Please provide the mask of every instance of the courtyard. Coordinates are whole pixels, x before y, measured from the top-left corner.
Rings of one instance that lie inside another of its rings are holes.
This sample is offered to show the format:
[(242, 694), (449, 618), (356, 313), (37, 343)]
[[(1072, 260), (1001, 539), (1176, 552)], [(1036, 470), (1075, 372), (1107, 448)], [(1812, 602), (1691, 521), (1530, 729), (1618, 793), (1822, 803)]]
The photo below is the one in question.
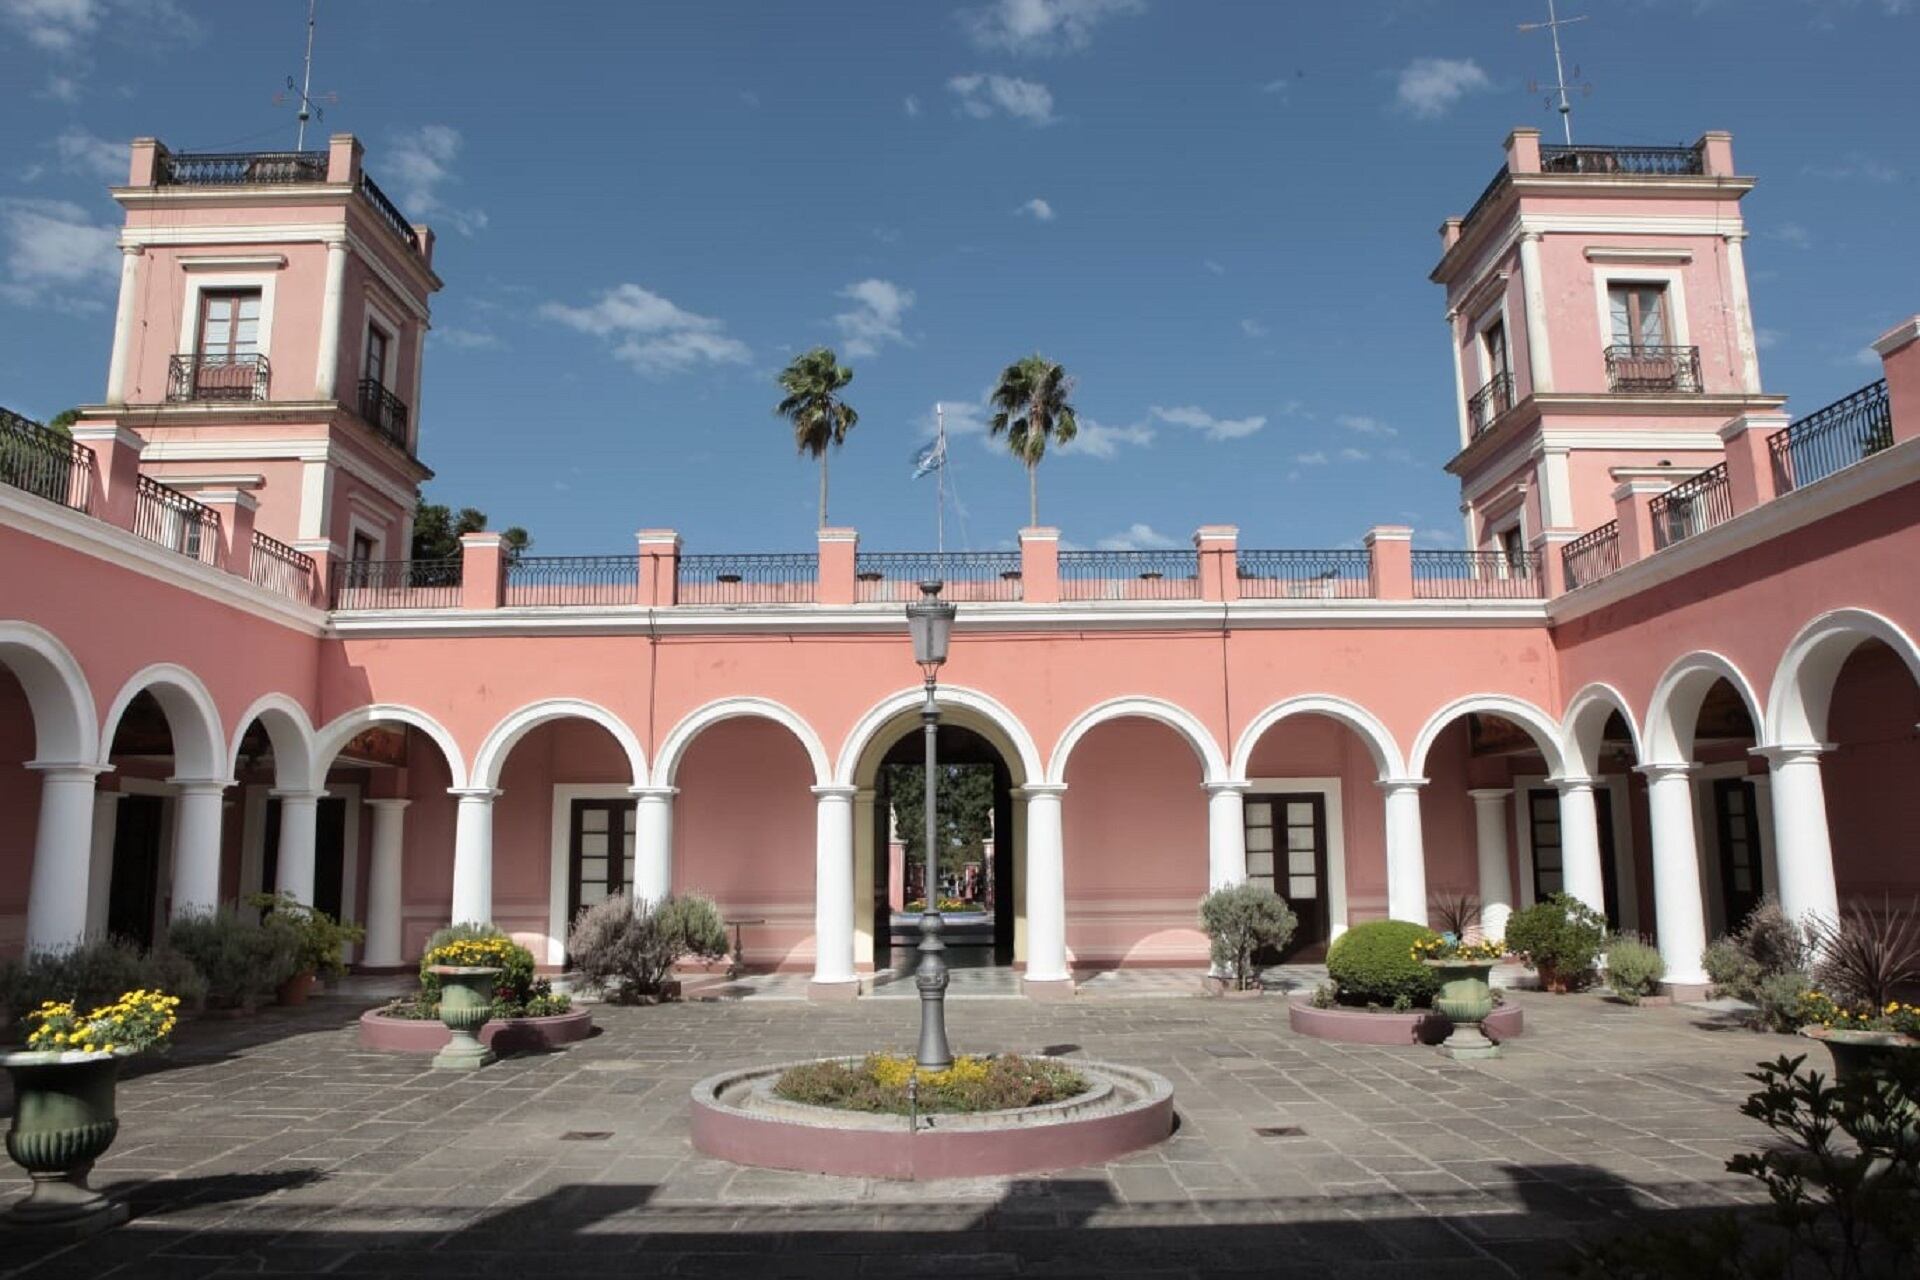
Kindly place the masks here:
[[(594, 1010), (599, 1034), (556, 1054), (509, 1058), (475, 1073), (431, 1072), (425, 1058), (359, 1050), (353, 1020), (374, 1001), (341, 994), (239, 1020), (189, 1023), (170, 1055), (133, 1064), (120, 1085), (121, 1134), (93, 1181), (133, 1205), (128, 1225), (76, 1245), (7, 1244), (0, 1274), (34, 1277), (286, 1274), (600, 1277), (608, 1274), (802, 1276), (1344, 1275), (1429, 1277), (1552, 1274), (1580, 1240), (1755, 1202), (1754, 1185), (1725, 1171), (1727, 1156), (1759, 1146), (1766, 1131), (1738, 1114), (1753, 1063), (1814, 1046), (1734, 1028), (1705, 1005), (1628, 1008), (1598, 996), (1510, 992), (1528, 1026), (1493, 1062), (1456, 1063), (1432, 1048), (1378, 1048), (1320, 1042), (1289, 1031), (1286, 999), (1207, 1000), (1118, 985), (1063, 1003), (958, 996), (950, 1011), (956, 1049), (1059, 1052), (1150, 1067), (1174, 1082), (1179, 1127), (1169, 1141), (1118, 1163), (1036, 1177), (902, 1184), (746, 1169), (695, 1155), (687, 1141), (687, 1093), (696, 1080), (725, 1066), (912, 1044), (916, 1001), (885, 999), (838, 1005), (747, 998)], [(11, 1164), (0, 1175), (0, 1198), (11, 1202), (25, 1181)]]

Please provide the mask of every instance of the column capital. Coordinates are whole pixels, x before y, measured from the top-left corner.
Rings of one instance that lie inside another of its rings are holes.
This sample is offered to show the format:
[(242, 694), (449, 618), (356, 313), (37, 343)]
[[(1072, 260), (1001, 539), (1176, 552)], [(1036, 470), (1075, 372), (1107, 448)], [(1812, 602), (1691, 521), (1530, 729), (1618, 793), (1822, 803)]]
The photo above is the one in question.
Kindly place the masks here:
[(268, 791), (270, 797), (288, 801), (299, 802), (308, 801), (316, 803), (330, 794), (324, 789), (290, 788), (275, 788)]
[(1032, 783), (1014, 789), (1015, 798), (1027, 799), (1044, 798), (1057, 798), (1067, 792), (1067, 783)]
[(1485, 803), (1505, 800), (1514, 794), (1514, 789), (1510, 787), (1504, 788), (1484, 788), (1470, 789), (1467, 794), (1477, 802)]
[(144, 255), (145, 246), (140, 243), (121, 242), (118, 246), (125, 258), (131, 259), (140, 257)]
[(1403, 777), (1405, 778), (1386, 778), (1376, 779), (1376, 785), (1390, 795), (1399, 792), (1415, 792), (1429, 783), (1430, 779), (1424, 778)]
[(1642, 774), (1652, 783), (1676, 777), (1687, 778), (1698, 768), (1693, 762), (1665, 762), (1642, 764), (1634, 767), (1634, 771)]
[(1748, 753), (1766, 760), (1771, 768), (1809, 762), (1816, 762), (1821, 755), (1836, 750), (1834, 743), (1797, 743), (1752, 747)]
[(627, 789), (629, 794), (640, 800), (670, 800), (679, 794), (679, 788), (672, 786), (659, 787), (653, 786), (635, 786)]
[(870, 804), (876, 801), (879, 795), (877, 788), (867, 787), (856, 789), (855, 799), (856, 803)]
[(1599, 779), (1589, 776), (1570, 775), (1547, 779), (1550, 784), (1563, 795), (1571, 792), (1592, 791), (1599, 783)]
[(449, 787), (448, 794), (457, 797), (461, 804), (476, 803), (489, 803), (503, 793), (500, 789), (487, 787)]
[(363, 805), (378, 810), (402, 810), (414, 802), (409, 798), (387, 797), (374, 797), (361, 800)]
[(1244, 795), (1251, 790), (1251, 783), (1247, 781), (1224, 780), (1226, 781), (1208, 781), (1201, 784), (1203, 789), (1210, 795), (1227, 794), (1237, 794)]
[(850, 802), (859, 794), (860, 788), (851, 785), (829, 784), (827, 785), (817, 785), (810, 787), (811, 793), (820, 801), (832, 800)]
[(196, 779), (171, 777), (164, 780), (170, 785), (174, 787), (182, 794), (218, 794), (224, 792), (228, 787), (236, 785), (234, 779)]
[(32, 761), (25, 764), (25, 768), (41, 773), (44, 778), (54, 778), (64, 780), (77, 780), (82, 777), (93, 778), (112, 771), (110, 766), (87, 762)]

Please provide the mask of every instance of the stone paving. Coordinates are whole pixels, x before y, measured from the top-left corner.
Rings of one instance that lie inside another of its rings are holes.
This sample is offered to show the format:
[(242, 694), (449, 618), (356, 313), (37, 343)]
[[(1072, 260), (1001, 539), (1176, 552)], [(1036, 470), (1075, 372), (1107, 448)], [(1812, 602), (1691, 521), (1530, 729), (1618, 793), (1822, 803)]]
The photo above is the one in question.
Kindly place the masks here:
[[(1174, 1081), (1180, 1128), (1164, 1145), (1108, 1166), (1016, 1179), (900, 1185), (741, 1168), (694, 1155), (687, 1142), (687, 1093), (694, 1080), (729, 1065), (912, 1044), (916, 1012), (909, 1002), (874, 999), (846, 1005), (722, 1002), (595, 1010), (602, 1033), (559, 1054), (511, 1059), (471, 1075), (434, 1073), (421, 1058), (360, 1052), (351, 1021), (364, 1004), (339, 996), (241, 1021), (193, 1023), (170, 1059), (136, 1069), (120, 1088), (121, 1137), (94, 1177), (134, 1205), (130, 1224), (81, 1245), (49, 1248), (0, 1237), (0, 1275), (35, 1278), (284, 1274), (604, 1277), (609, 1274), (787, 1276), (1531, 1276), (1553, 1273), (1575, 1239), (1753, 1202), (1751, 1186), (1723, 1170), (1727, 1155), (1757, 1145), (1764, 1131), (1737, 1114), (1750, 1066), (1802, 1042), (1726, 1029), (1698, 1008), (1626, 1008), (1597, 997), (1515, 993), (1529, 1026), (1498, 1061), (1456, 1064), (1430, 1048), (1383, 1049), (1321, 1043), (1289, 1031), (1284, 1000), (1085, 999), (1053, 1004), (991, 999), (956, 1004), (950, 1019), (957, 1048), (1064, 1051), (1151, 1067)], [(25, 1190), (17, 1168), (4, 1166), (0, 1202)]]

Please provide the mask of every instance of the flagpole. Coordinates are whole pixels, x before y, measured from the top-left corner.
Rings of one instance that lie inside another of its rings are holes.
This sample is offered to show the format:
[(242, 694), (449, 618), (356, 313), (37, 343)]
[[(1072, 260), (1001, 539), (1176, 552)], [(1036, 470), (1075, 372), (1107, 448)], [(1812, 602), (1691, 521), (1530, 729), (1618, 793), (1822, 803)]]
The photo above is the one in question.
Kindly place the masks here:
[(944, 413), (943, 404), (936, 402), (937, 433), (935, 447), (936, 455), (940, 460), (940, 464), (936, 469), (936, 553), (944, 558), (944, 483), (945, 461)]

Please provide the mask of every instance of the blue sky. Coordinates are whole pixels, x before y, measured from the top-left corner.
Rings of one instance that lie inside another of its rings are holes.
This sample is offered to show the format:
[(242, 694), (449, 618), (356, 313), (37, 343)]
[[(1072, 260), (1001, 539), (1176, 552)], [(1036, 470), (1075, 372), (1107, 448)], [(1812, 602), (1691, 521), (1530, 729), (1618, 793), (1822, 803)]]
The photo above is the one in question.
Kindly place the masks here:
[[(1198, 0), (759, 0), (543, 5), (433, 0), (322, 0), (315, 89), (340, 95), (322, 127), (361, 135), (371, 171), (411, 215), (438, 226), (439, 294), (422, 408), (430, 496), (528, 527), (545, 553), (629, 550), (636, 527), (677, 527), (692, 550), (805, 549), (815, 521), (815, 475), (772, 414), (774, 372), (798, 349), (829, 342), (854, 366), (859, 425), (833, 463), (833, 514), (875, 550), (931, 547), (933, 489), (907, 477), (938, 400), (961, 436), (978, 435), (982, 398), (1002, 365), (1037, 348), (1073, 371), (1086, 440), (1042, 465), (1041, 516), (1078, 545), (1184, 545), (1199, 523), (1237, 522), (1249, 547), (1351, 545), (1371, 523), (1409, 522), (1428, 546), (1458, 541), (1457, 490), (1439, 467), (1458, 444), (1440, 293), (1428, 280), (1442, 218), (1464, 211), (1496, 168), (1510, 126), (1556, 124), (1528, 80), (1552, 78), (1549, 46), (1514, 26), (1544, 15), (1544, 0), (1319, 4)], [(1803, 413), (1873, 378), (1864, 344), (1920, 304), (1912, 221), (1920, 159), (1909, 111), (1920, 20), (1914, 0), (1573, 0), (1568, 54), (1595, 89), (1576, 109), (1579, 140), (1675, 144), (1724, 127), (1759, 186), (1746, 202), (1749, 264), (1765, 383)], [(106, 180), (125, 172), (124, 140), (153, 133), (179, 150), (290, 147), (294, 124), (270, 99), (299, 62), (304, 0), (1, 0), (0, 403), (40, 417), (101, 394), (117, 265)], [(1025, 517), (1024, 475), (1003, 449), (959, 438), (952, 472), (972, 547), (1006, 546)]]

